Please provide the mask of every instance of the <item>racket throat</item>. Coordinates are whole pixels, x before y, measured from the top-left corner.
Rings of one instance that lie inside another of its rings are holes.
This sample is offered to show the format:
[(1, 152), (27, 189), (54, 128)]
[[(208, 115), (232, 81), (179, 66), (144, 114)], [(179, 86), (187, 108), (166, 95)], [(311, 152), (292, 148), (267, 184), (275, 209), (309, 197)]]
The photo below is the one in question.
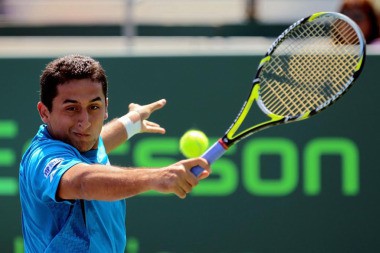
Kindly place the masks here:
[(225, 135), (221, 138), (217, 140), (219, 141), (216, 141), (226, 150), (228, 150), (231, 145), (232, 147), (233, 143), (228, 139), (227, 135)]
[(212, 145), (202, 156), (204, 158), (208, 161), (209, 164), (211, 164), (222, 156), (228, 149), (229, 148), (223, 140), (225, 138), (221, 138)]

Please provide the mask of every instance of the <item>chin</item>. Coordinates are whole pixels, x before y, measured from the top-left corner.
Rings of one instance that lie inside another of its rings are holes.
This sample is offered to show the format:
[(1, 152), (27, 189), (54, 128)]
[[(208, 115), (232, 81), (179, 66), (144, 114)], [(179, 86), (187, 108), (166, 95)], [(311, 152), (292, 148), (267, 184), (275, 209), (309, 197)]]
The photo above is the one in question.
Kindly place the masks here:
[(80, 144), (73, 145), (76, 149), (82, 153), (85, 152), (89, 151), (93, 149), (95, 149), (95, 145), (94, 144), (90, 145), (92, 144), (88, 144), (78, 143)]
[(83, 153), (88, 151), (92, 149), (90, 148), (81, 148), (75, 147), (77, 148), (79, 152)]

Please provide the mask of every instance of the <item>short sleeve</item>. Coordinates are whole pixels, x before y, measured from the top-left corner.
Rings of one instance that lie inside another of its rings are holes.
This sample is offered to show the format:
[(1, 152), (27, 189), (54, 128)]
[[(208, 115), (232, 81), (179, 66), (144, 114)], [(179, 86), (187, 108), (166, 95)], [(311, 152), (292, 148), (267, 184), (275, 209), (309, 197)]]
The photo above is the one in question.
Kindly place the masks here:
[[(56, 202), (60, 202), (63, 200), (57, 199), (57, 192), (60, 181), (64, 173), (76, 164), (85, 163), (80, 157), (80, 153), (75, 150), (68, 145), (61, 142), (56, 141), (53, 143), (49, 142), (47, 145), (43, 145), (36, 149), (28, 165), (30, 166), (34, 164), (33, 168), (29, 167), (29, 179), (31, 182), (31, 186), (36, 197), (43, 202), (48, 202), (52, 201)], [(63, 201), (70, 204), (70, 201)]]

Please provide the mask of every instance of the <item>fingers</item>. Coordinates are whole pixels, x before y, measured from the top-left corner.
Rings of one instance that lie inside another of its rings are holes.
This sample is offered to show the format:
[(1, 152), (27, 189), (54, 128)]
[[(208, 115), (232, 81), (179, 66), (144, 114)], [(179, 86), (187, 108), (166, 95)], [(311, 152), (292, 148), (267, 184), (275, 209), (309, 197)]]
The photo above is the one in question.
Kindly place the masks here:
[(140, 114), (141, 120), (145, 120), (149, 118), (152, 113), (157, 110), (160, 109), (165, 106), (166, 102), (166, 100), (164, 99), (162, 99), (155, 102), (145, 105), (141, 105), (134, 103), (130, 103), (129, 106), (129, 111), (136, 111)]
[(190, 193), (192, 189), (198, 182), (197, 178), (193, 175), (189, 174), (188, 170), (184, 166), (180, 164), (179, 165), (175, 164), (177, 165), (172, 165), (164, 169), (162, 175), (158, 179), (158, 186), (157, 191), (165, 193), (173, 193), (182, 199), (186, 197), (188, 193)]
[(199, 181), (200, 180), (202, 180), (206, 178), (210, 175), (210, 172), (205, 170), (198, 176)]
[(143, 122), (141, 131), (144, 132), (148, 133), (152, 133), (165, 134), (166, 130), (163, 128), (158, 124), (150, 121), (144, 120)]
[(148, 119), (153, 112), (159, 109), (160, 109), (165, 106), (166, 102), (166, 100), (164, 99), (160, 99), (162, 100), (159, 100), (150, 104), (143, 106), (141, 106), (138, 110), (141, 116), (141, 119), (144, 120)]
[(162, 100), (159, 100), (150, 104), (147, 105), (147, 106), (149, 109), (151, 113), (155, 111), (164, 107), (166, 103), (166, 100), (164, 99), (160, 99)]
[(197, 182), (194, 184), (193, 185), (187, 182), (188, 181), (183, 181), (181, 185), (180, 185), (175, 193), (177, 196), (183, 199), (186, 198), (187, 194), (188, 194), (192, 191), (193, 187), (197, 184)]
[[(185, 160), (178, 163), (177, 163), (185, 169), (185, 175), (183, 179), (185, 179), (183, 181), (179, 181), (178, 186), (179, 187), (175, 193), (178, 197), (183, 198), (185, 198), (188, 193), (190, 193), (193, 188), (198, 184), (199, 180), (203, 179), (209, 176), (209, 175), (211, 171), (210, 167), (207, 161), (203, 158), (194, 158), (192, 159)], [(191, 172), (191, 168), (196, 167), (194, 166), (199, 166), (203, 168), (205, 170), (197, 177)]]
[(198, 164), (194, 166), (190, 168), (190, 170), (191, 172), (191, 168), (195, 167), (195, 166), (199, 166), (203, 168), (204, 170), (200, 173), (202, 174), (199, 174), (197, 178), (198, 180), (202, 180), (206, 178), (210, 175), (211, 171), (211, 169), (209, 165), (206, 160), (202, 158), (199, 159), (203, 159), (201, 161), (201, 163), (196, 163)]
[(186, 198), (187, 194), (191, 193), (192, 189), (198, 184), (198, 182), (197, 178), (193, 175), (192, 175), (189, 177), (194, 179), (190, 182), (188, 181), (183, 181), (178, 187), (176, 191), (174, 193), (179, 197), (182, 199)]
[(198, 158), (194, 158), (183, 161), (186, 162), (186, 168), (190, 169), (196, 166), (198, 166), (202, 167), (205, 171), (206, 172), (211, 173), (211, 169), (209, 164), (208, 163), (206, 159), (200, 157)]

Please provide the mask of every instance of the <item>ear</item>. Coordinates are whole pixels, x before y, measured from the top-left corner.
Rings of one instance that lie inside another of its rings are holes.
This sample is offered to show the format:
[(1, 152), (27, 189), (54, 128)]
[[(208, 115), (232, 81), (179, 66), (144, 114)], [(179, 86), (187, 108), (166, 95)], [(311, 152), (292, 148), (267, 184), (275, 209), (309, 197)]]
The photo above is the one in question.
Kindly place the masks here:
[(104, 119), (105, 121), (108, 117), (108, 98), (106, 98), (105, 105), (105, 114)]
[(41, 119), (46, 125), (49, 121), (50, 113), (47, 107), (40, 101), (37, 105), (37, 109), (39, 113)]

